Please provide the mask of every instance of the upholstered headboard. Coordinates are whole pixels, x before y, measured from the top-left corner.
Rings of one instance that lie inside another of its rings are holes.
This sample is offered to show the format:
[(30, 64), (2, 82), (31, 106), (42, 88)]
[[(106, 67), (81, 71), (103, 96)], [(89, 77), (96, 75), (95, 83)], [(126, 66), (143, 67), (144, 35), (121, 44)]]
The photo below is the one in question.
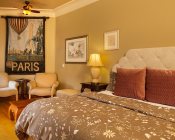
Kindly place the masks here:
[(162, 47), (160, 48), (148, 48), (136, 49), (132, 49), (127, 51), (126, 55), (119, 60), (118, 64), (114, 65), (112, 69), (112, 71), (116, 72), (116, 68), (118, 67), (127, 68), (143, 68), (145, 67), (150, 68), (167, 69), (175, 69), (175, 47)]

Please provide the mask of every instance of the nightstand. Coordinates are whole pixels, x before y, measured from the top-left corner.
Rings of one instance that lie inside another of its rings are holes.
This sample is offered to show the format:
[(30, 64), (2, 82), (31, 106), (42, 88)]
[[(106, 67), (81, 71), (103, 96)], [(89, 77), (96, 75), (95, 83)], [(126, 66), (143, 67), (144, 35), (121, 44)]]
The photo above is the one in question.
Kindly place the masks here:
[(85, 87), (86, 88), (91, 89), (91, 91), (98, 91), (96, 92), (100, 91), (105, 90), (108, 84), (106, 83), (96, 83), (88, 82), (84, 82), (86, 83), (81, 83), (82, 87), (81, 85), (81, 92), (84, 92)]

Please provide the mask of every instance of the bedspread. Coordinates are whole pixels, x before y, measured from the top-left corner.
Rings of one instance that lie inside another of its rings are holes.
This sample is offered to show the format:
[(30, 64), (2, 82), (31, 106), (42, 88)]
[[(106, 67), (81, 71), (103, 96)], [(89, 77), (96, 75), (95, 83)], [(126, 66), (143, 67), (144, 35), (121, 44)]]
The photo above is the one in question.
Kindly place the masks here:
[(19, 139), (23, 140), (28, 138), (28, 136), (35, 140), (101, 140), (105, 139), (118, 140), (161, 140), (175, 140), (175, 110), (170, 108), (162, 107), (151, 105), (141, 102), (127, 98), (123, 98), (116, 96), (110, 96), (97, 93), (93, 92), (91, 93), (83, 93), (77, 96), (71, 96), (61, 95), (58, 97), (43, 99), (38, 100), (30, 104), (24, 109), (19, 118), (16, 124), (16, 133)]

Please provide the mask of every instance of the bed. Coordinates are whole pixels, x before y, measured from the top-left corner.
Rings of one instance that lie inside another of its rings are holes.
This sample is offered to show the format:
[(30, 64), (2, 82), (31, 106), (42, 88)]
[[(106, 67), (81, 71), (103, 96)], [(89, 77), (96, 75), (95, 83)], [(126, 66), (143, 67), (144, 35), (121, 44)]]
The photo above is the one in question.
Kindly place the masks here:
[[(175, 117), (174, 96), (170, 98), (171, 105), (163, 105), (159, 103), (153, 103), (144, 99), (140, 99), (114, 95), (114, 91), (104, 91), (99, 93), (93, 92), (87, 92), (74, 96), (61, 95), (57, 97), (37, 100), (26, 107), (21, 114), (16, 124), (16, 134), (20, 140), (28, 139), (29, 138), (35, 140), (101, 140), (105, 139), (133, 140), (175, 140)], [(113, 66), (112, 71), (119, 74), (118, 68), (136, 69), (147, 68), (151, 68), (165, 70), (171, 70), (175, 69), (175, 47), (166, 47), (162, 48), (157, 48), (135, 49), (129, 50), (124, 57), (119, 60), (119, 63)], [(168, 83), (168, 87), (172, 83)], [(175, 92), (170, 94), (175, 94)], [(163, 100), (158, 100), (159, 102)]]

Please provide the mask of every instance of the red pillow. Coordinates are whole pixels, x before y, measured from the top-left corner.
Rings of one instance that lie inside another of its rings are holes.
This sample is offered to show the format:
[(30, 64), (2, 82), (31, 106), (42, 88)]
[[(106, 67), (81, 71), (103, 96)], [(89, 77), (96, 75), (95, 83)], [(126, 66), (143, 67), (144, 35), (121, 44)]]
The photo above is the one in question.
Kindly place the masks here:
[(140, 99), (144, 100), (145, 98), (145, 85), (146, 69), (129, 69), (119, 68), (117, 69), (116, 82), (115, 89), (114, 93), (115, 95), (127, 97), (132, 98)]
[(149, 101), (153, 102), (158, 103), (175, 106), (175, 70), (165, 70), (151, 69), (147, 69), (146, 78), (146, 100)]

